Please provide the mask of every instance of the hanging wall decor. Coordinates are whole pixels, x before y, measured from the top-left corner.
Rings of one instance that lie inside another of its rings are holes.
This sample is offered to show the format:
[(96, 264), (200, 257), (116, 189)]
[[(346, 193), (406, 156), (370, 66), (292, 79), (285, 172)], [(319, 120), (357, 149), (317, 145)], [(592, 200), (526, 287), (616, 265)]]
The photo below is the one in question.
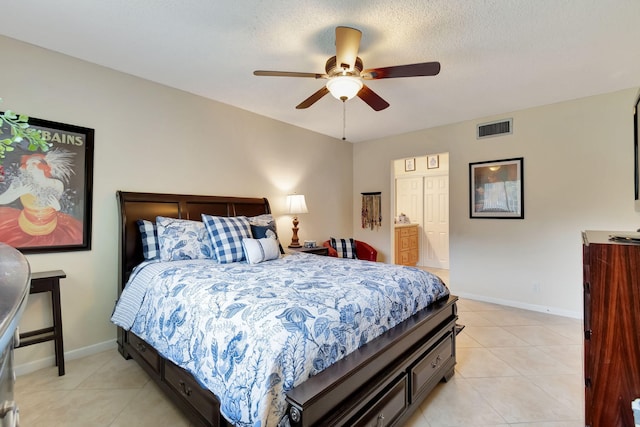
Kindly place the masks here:
[(501, 218), (524, 219), (523, 176), (523, 157), (510, 159), (469, 163), (470, 189), (470, 218)]
[[(4, 112), (0, 125), (0, 141), (12, 150), (4, 150), (0, 163), (0, 241), (16, 248), (25, 253), (37, 253), (84, 250), (91, 250), (91, 236), (94, 129), (29, 117), (28, 123), (12, 113)], [(25, 130), (25, 126), (37, 133), (36, 143), (28, 137), (1, 140), (5, 136)]]
[(372, 192), (368, 193), (362, 193), (362, 209), (361, 214), (362, 228), (378, 229), (381, 225), (382, 220), (381, 213), (381, 192)]

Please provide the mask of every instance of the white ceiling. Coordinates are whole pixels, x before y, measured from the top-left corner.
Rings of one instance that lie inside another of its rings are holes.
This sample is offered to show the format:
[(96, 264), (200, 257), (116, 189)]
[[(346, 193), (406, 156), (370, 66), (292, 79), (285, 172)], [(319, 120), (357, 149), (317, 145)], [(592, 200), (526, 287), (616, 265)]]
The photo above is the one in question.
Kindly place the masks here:
[(295, 106), (322, 86), (326, 80), (252, 76), (256, 69), (323, 73), (326, 59), (335, 54), (335, 26), (358, 27), (363, 33), (359, 54), (366, 69), (439, 60), (443, 69), (438, 76), (367, 81), (367, 85), (392, 105), (387, 109), (376, 113), (357, 97), (346, 104), (346, 137), (353, 143), (534, 106), (640, 86), (640, 0), (624, 0), (296, 0), (24, 0), (3, 2), (0, 6), (0, 34), (222, 102), (337, 138), (343, 137), (343, 111), (341, 102), (327, 95), (307, 110), (295, 110)]

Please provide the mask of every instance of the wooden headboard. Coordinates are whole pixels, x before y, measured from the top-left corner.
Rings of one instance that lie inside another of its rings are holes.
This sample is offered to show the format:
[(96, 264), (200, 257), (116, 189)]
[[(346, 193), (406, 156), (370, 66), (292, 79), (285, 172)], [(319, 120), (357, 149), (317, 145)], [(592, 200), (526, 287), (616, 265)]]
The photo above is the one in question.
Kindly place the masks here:
[(268, 199), (261, 198), (165, 194), (157, 193), (144, 193), (117, 191), (116, 195), (119, 203), (120, 215), (118, 297), (126, 283), (133, 268), (143, 260), (141, 237), (136, 221), (140, 219), (145, 219), (155, 222), (156, 216), (161, 216), (201, 221), (201, 213), (219, 216), (254, 216), (271, 212)]

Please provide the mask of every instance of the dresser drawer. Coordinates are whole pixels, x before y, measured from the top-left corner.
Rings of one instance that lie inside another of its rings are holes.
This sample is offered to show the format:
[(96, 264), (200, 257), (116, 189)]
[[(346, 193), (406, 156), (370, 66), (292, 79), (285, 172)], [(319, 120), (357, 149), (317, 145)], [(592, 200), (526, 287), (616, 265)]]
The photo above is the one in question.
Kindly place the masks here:
[(448, 363), (453, 359), (454, 349), (454, 337), (452, 333), (448, 333), (440, 343), (436, 345), (434, 349), (427, 352), (410, 368), (411, 386), (411, 392), (412, 400), (421, 393), (423, 389), (429, 385), (436, 375), (441, 378), (442, 372), (440, 368)]
[(132, 347), (135, 352), (142, 357), (145, 361), (155, 372), (159, 372), (159, 365), (160, 359), (157, 352), (141, 339), (132, 333), (128, 333), (128, 341)]
[(351, 426), (366, 427), (382, 427), (392, 425), (402, 414), (408, 406), (407, 391), (407, 379), (406, 375), (402, 375), (393, 382), (379, 395), (367, 405), (371, 408), (363, 414), (350, 421), (347, 425)]
[(417, 250), (412, 250), (407, 252), (407, 256), (408, 260), (407, 265), (414, 266), (417, 264), (419, 257)]
[(167, 360), (165, 360), (164, 378), (165, 382), (179, 394), (194, 409), (205, 419), (209, 422), (214, 422), (217, 427), (217, 415), (219, 411), (219, 406), (210, 391), (202, 388), (195, 380), (178, 367)]
[(397, 260), (396, 258), (396, 263), (402, 265), (410, 265), (411, 257), (412, 259), (411, 254), (407, 251), (403, 251), (398, 254)]
[(413, 247), (413, 243), (410, 237), (403, 237), (398, 240), (398, 246), (399, 250), (409, 250)]
[(413, 236), (418, 234), (417, 226), (412, 226), (410, 227), (403, 227), (399, 229), (400, 231), (400, 237), (404, 237)]

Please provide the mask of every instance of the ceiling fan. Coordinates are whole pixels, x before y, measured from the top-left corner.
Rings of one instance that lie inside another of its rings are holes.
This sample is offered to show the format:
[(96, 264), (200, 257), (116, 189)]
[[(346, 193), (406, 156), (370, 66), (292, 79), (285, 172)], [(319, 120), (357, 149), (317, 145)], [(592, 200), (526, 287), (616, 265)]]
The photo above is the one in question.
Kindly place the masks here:
[(308, 108), (329, 92), (336, 98), (345, 101), (357, 96), (377, 112), (389, 107), (389, 103), (364, 84), (363, 80), (421, 76), (433, 76), (440, 73), (440, 62), (428, 62), (379, 68), (363, 69), (363, 62), (358, 53), (362, 32), (351, 27), (337, 26), (336, 31), (336, 55), (329, 58), (325, 66), (325, 74), (296, 72), (255, 70), (254, 75), (261, 76), (303, 77), (328, 80), (327, 84), (296, 106), (297, 110)]

